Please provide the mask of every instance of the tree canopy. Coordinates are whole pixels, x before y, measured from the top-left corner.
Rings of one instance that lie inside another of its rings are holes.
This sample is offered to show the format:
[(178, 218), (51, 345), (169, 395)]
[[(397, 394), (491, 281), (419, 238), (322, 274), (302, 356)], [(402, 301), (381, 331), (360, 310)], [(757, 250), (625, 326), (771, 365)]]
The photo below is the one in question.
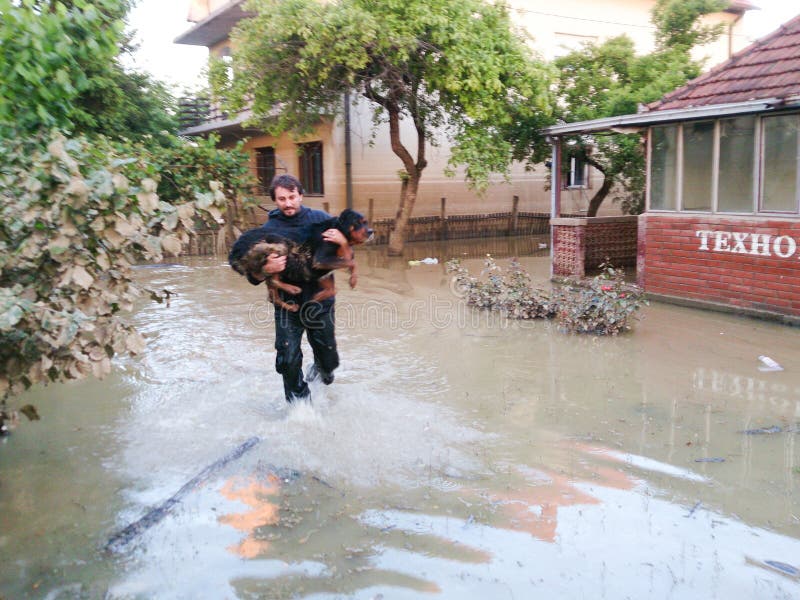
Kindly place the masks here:
[[(728, 4), (723, 0), (658, 0), (652, 12), (652, 21), (656, 28), (656, 49), (647, 55), (636, 55), (632, 39), (625, 35), (612, 38), (602, 43), (590, 43), (554, 61), (559, 73), (556, 93), (559, 99), (557, 110), (559, 119), (566, 123), (635, 113), (639, 105), (654, 101), (700, 74), (702, 63), (692, 58), (691, 51), (696, 46), (713, 40), (721, 31), (718, 26), (699, 25), (699, 20), (703, 15), (719, 11)], [(618, 183), (622, 192), (618, 198), (626, 212), (637, 213), (643, 209), (645, 174), (645, 158), (639, 134), (573, 136), (566, 148), (566, 156), (579, 157), (603, 173), (605, 180), (588, 204), (587, 216), (595, 216), (603, 201)]]
[(124, 70), (118, 59), (119, 53), (130, 50), (126, 36), (124, 18), (132, 3), (127, 0), (0, 0), (0, 45), (3, 49), (0, 59), (0, 135), (26, 135), (56, 129), (69, 133), (100, 134), (119, 139), (136, 139), (148, 134), (163, 139), (164, 131), (174, 134), (178, 130), (173, 108), (174, 101), (163, 84), (153, 79), (149, 74)]
[[(242, 21), (233, 34), (232, 79), (227, 79), (227, 64), (211, 70), (216, 93), (229, 99), (234, 109), (251, 106), (254, 122), (274, 136), (287, 132), (299, 135), (311, 131), (323, 117), (333, 118), (344, 110), (343, 95), (349, 93), (368, 100), (375, 109), (377, 121), (388, 122), (392, 149), (401, 162), (400, 198), (389, 250), (393, 255), (402, 252), (406, 224), (414, 206), (421, 174), (427, 165), (426, 143), (436, 143), (443, 131), (452, 143), (451, 166), (464, 166), (467, 180), (479, 188), (487, 184), (490, 173), (506, 173), (513, 157), (520, 154), (519, 144), (530, 138), (503, 135), (522, 121), (541, 121), (550, 109), (549, 93), (550, 70), (534, 57), (524, 39), (515, 33), (505, 4), (470, 0), (340, 0), (332, 3), (313, 0), (251, 0), (246, 7), (257, 15)], [(400, 121), (411, 123), (417, 135), (413, 147), (407, 147), (400, 139)]]

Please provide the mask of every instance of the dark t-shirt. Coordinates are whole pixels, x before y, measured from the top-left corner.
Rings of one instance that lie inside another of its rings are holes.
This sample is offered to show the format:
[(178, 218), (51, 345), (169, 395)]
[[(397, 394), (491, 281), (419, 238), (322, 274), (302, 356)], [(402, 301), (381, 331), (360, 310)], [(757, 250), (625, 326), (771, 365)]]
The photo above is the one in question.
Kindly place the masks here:
[[(277, 208), (269, 212), (269, 219), (261, 228), (266, 231), (289, 239), (298, 243), (304, 243), (309, 232), (308, 226), (317, 223), (330, 219), (330, 215), (323, 211), (301, 206), (299, 211), (295, 215), (287, 217)], [(304, 282), (297, 282), (287, 281), (304, 289), (299, 296), (292, 296), (279, 292), (285, 300), (291, 300), (303, 304), (309, 300), (319, 289), (318, 281)], [(322, 306), (331, 306), (336, 298), (331, 298), (322, 302)]]

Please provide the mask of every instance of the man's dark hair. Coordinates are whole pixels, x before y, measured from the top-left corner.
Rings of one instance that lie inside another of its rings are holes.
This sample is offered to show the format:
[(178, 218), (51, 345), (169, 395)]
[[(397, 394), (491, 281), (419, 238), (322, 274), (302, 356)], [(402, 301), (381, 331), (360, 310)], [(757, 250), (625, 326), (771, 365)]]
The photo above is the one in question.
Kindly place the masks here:
[(304, 190), (300, 181), (294, 176), (287, 174), (281, 174), (274, 177), (270, 185), (269, 194), (273, 202), (275, 201), (275, 189), (278, 187), (282, 187), (291, 191), (295, 191), (300, 195), (304, 195)]

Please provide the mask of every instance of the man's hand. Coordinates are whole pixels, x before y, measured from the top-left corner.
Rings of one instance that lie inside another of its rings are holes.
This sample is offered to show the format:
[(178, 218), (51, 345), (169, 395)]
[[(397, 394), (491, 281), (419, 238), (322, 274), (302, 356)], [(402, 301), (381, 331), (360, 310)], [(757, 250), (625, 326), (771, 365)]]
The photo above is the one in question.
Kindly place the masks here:
[(270, 275), (282, 272), (286, 266), (286, 255), (283, 256), (273, 253), (268, 256), (263, 268), (263, 273), (266, 275)]
[(348, 245), (347, 239), (341, 231), (335, 228), (331, 228), (323, 232), (322, 235), (323, 240), (334, 243), (340, 246)]
[(350, 260), (352, 259), (354, 254), (345, 235), (340, 230), (332, 228), (323, 232), (322, 237), (324, 241), (333, 243), (338, 245), (337, 256)]

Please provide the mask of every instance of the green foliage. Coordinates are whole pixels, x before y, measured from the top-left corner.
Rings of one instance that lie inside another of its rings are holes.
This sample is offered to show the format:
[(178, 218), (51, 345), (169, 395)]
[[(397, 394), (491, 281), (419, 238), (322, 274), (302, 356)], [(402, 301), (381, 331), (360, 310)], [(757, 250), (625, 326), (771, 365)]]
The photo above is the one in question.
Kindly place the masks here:
[[(702, 65), (692, 59), (690, 52), (694, 46), (712, 41), (721, 31), (719, 27), (698, 25), (701, 16), (723, 9), (727, 3), (714, 0), (658, 0), (651, 18), (656, 28), (656, 51), (641, 57), (635, 54), (633, 41), (624, 35), (609, 39), (601, 44), (588, 44), (554, 61), (559, 73), (556, 93), (559, 99), (558, 118), (566, 123), (636, 113), (639, 106), (656, 100), (700, 74)], [(637, 214), (644, 209), (644, 149), (637, 134), (573, 136), (566, 147), (565, 158), (580, 157), (602, 172), (605, 182), (590, 203), (588, 215), (593, 217), (605, 197), (616, 184), (622, 192), (614, 198), (628, 214)]]
[[(143, 73), (126, 73), (115, 59), (123, 46), (122, 19), (129, 7), (127, 0), (24, 0), (20, 2), (0, 0), (0, 79), (3, 83), (0, 99), (0, 195), (0, 400), (0, 434), (15, 416), (7, 411), (4, 398), (37, 383), (106, 375), (115, 353), (141, 351), (144, 341), (122, 317), (142, 291), (133, 282), (129, 266), (135, 262), (160, 260), (163, 254), (179, 254), (194, 225), (220, 226), (223, 208), (236, 219), (238, 203), (252, 188), (246, 157), (239, 148), (229, 151), (215, 148), (215, 139), (190, 142), (170, 134), (177, 126), (170, 110), (172, 99), (164, 86)], [(49, 130), (84, 133), (92, 139), (41, 133)]]
[(159, 261), (164, 254), (177, 255), (185, 243), (198, 215), (213, 223), (219, 220), (226, 200), (219, 182), (207, 179), (205, 189), (195, 186), (191, 196), (163, 201), (156, 194), (160, 167), (143, 156), (124, 154), (103, 139), (69, 139), (57, 134), (50, 138), (0, 140), (0, 151), (5, 159), (0, 171), (1, 216), (0, 221), (0, 397), (20, 392), (35, 383), (104, 375), (109, 372), (111, 357), (120, 352), (138, 353), (144, 348), (141, 336), (121, 318), (142, 292), (134, 283), (129, 266), (140, 261)]
[(452, 290), (471, 306), (500, 312), (506, 317), (516, 319), (555, 319), (562, 330), (572, 333), (590, 333), (600, 335), (615, 335), (631, 328), (630, 320), (641, 307), (647, 303), (642, 290), (634, 285), (625, 283), (623, 271), (606, 264), (601, 266), (601, 273), (582, 285), (575, 284), (562, 287), (550, 293), (533, 286), (530, 277), (522, 268), (516, 259), (512, 259), (506, 273), (499, 267), (491, 256), (487, 255), (484, 269), (479, 277), (474, 277), (455, 258), (447, 262), (447, 271), (453, 274)]
[(723, 24), (711, 25), (703, 25), (698, 22), (698, 17), (704, 15), (722, 11), (731, 3), (727, 0), (658, 0), (653, 10), (653, 16), (652, 20), (657, 29), (656, 39), (657, 47), (661, 50), (676, 50), (686, 52), (690, 51), (693, 47), (705, 44), (714, 40), (721, 34), (724, 28)]
[(190, 141), (183, 138), (173, 137), (163, 140), (161, 144), (151, 144), (147, 140), (134, 144), (124, 144), (119, 146), (121, 151), (144, 157), (153, 165), (159, 178), (157, 191), (160, 201), (172, 203), (179, 202), (186, 198), (201, 197), (205, 194), (209, 194), (208, 181), (218, 181), (221, 191), (230, 202), (242, 200), (246, 205), (252, 201), (251, 192), (256, 183), (250, 171), (247, 152), (243, 150), (243, 141), (229, 149), (218, 148), (219, 137), (214, 134), (206, 138), (195, 138)]
[(160, 145), (171, 145), (179, 128), (175, 99), (164, 84), (154, 79), (147, 73), (125, 71), (120, 67), (115, 69), (107, 82), (107, 87), (102, 97), (106, 100), (105, 104), (93, 110), (94, 122), (83, 124), (77, 123), (74, 130), (85, 134), (98, 133), (110, 138), (122, 140), (143, 140)]
[(176, 132), (177, 122), (170, 109), (173, 102), (163, 85), (154, 81), (147, 74), (126, 72), (116, 60), (125, 43), (123, 18), (130, 6), (129, 0), (0, 0), (0, 79), (3, 83), (0, 95), (0, 136), (32, 135), (53, 129), (84, 134), (100, 133), (111, 137), (135, 139), (146, 134), (160, 136), (162, 131)]
[[(487, 184), (490, 172), (506, 173), (513, 156), (524, 153), (514, 143), (533, 145), (538, 135), (503, 135), (507, 131), (518, 129), (520, 121), (536, 119), (549, 112), (550, 70), (532, 56), (526, 42), (514, 32), (506, 5), (478, 0), (341, 0), (333, 3), (314, 0), (251, 0), (246, 6), (258, 15), (242, 21), (233, 33), (232, 78), (225, 65), (218, 63), (210, 68), (216, 95), (226, 100), (234, 111), (251, 105), (254, 122), (274, 136), (288, 131), (298, 135), (312, 131), (322, 116), (333, 117), (342, 113), (344, 93), (367, 100), (376, 111), (376, 122), (389, 122), (392, 147), (408, 177), (399, 206), (406, 219), (414, 205), (404, 200), (415, 197), (421, 171), (426, 167), (425, 141), (433, 143), (444, 131), (452, 142), (451, 166), (464, 165), (468, 181), (480, 188)], [(401, 118), (414, 125), (417, 137), (407, 149), (398, 135)]]

